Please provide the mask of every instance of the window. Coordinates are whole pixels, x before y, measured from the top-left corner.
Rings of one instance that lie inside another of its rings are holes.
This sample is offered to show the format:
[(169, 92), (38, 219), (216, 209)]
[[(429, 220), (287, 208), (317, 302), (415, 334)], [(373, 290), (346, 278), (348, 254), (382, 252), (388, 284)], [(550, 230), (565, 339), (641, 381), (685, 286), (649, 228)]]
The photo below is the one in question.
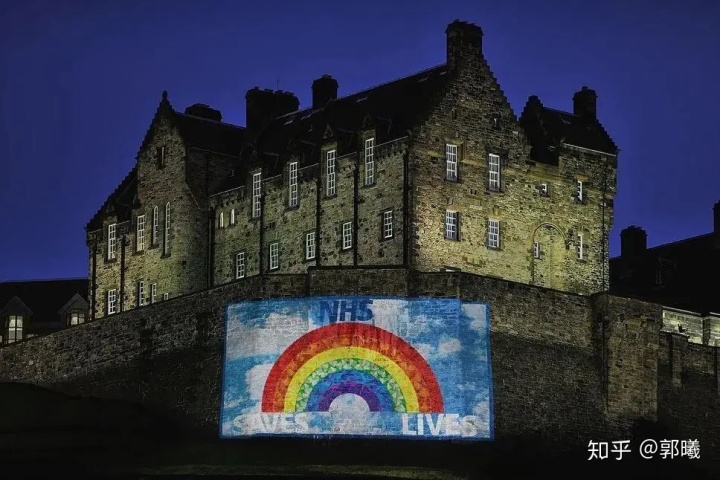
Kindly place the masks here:
[(488, 222), (488, 248), (499, 248), (500, 244), (500, 225), (498, 220), (490, 219)]
[(163, 294), (163, 300), (169, 300), (169, 292), (168, 294), (167, 292)]
[(159, 209), (156, 205), (153, 210), (153, 221), (152, 240), (152, 244), (156, 247), (159, 243), (159, 222), (160, 224), (159, 215)]
[(86, 314), (83, 312), (73, 312), (68, 315), (68, 324), (71, 325), (78, 325), (84, 323), (86, 319)]
[(326, 196), (334, 196), (336, 193), (336, 150), (329, 150), (326, 155)]
[(584, 202), (584, 193), (583, 182), (579, 180), (577, 182), (577, 190), (576, 194), (577, 202), (582, 203)]
[(137, 217), (136, 226), (136, 249), (138, 252), (144, 250), (145, 246), (145, 215), (141, 215)]
[(269, 245), (269, 270), (275, 270), (279, 268), (279, 243), (275, 242)]
[(446, 144), (446, 180), (456, 181), (458, 178), (458, 149), (457, 145), (450, 144)]
[(235, 278), (240, 279), (245, 277), (245, 252), (238, 252), (235, 257)]
[(152, 283), (151, 285), (150, 283), (150, 304), (154, 304), (156, 301), (156, 293), (157, 289), (156, 287), (156, 283)]
[(370, 138), (365, 140), (365, 148), (364, 152), (365, 156), (365, 180), (364, 182), (366, 186), (373, 185), (375, 180), (374, 173), (375, 175), (374, 154), (375, 138)]
[(165, 207), (165, 224), (164, 247), (164, 253), (165, 255), (169, 254), (169, 250), (170, 228), (170, 202), (168, 202)]
[(541, 258), (540, 257), (540, 245), (537, 241), (533, 243), (533, 257), (537, 259)]
[(387, 211), (383, 212), (382, 219), (382, 239), (388, 239), (393, 237), (393, 213), (392, 209)]
[(315, 232), (310, 232), (305, 234), (305, 259), (310, 260), (315, 259), (316, 251)]
[(261, 173), (254, 173), (252, 180), (252, 218), (256, 218), (260, 217), (261, 213)]
[(231, 209), (230, 216), (230, 223), (231, 225), (235, 225), (236, 221), (236, 213), (235, 209)]
[(143, 280), (139, 280), (137, 284), (137, 305), (138, 307), (146, 305), (145, 304), (145, 285)]
[(458, 240), (459, 238), (458, 224), (459, 216), (458, 212), (452, 211), (446, 211), (445, 220), (445, 238), (449, 240)]
[(219, 226), (220, 228), (224, 228), (224, 213), (222, 212), (220, 212), (219, 217)]
[(109, 224), (108, 227), (108, 244), (107, 259), (112, 260), (116, 258), (116, 224)]
[(117, 293), (116, 289), (112, 289), (107, 291), (107, 315), (115, 314), (117, 311)]
[(7, 343), (13, 343), (23, 338), (23, 316), (17, 315), (10, 315), (8, 318)]
[(289, 196), (288, 203), (289, 207), (298, 207), (298, 162), (293, 162), (289, 164), (288, 173)]
[(350, 249), (353, 243), (352, 240), (352, 222), (346, 222), (342, 224), (342, 250)]
[(583, 235), (582, 233), (577, 235), (577, 257), (579, 260), (583, 260), (585, 256), (584, 245), (584, 240)]
[(549, 194), (548, 185), (545, 183), (543, 183), (539, 185), (538, 189), (540, 196), (548, 196)]
[(499, 191), (501, 186), (500, 161), (500, 156), (495, 154), (490, 154), (488, 158), (488, 170), (489, 174), (488, 181), (488, 185), (490, 190)]
[(164, 168), (166, 163), (166, 156), (165, 158), (166, 151), (165, 146), (160, 146), (162, 147), (157, 147), (157, 154), (156, 152), (158, 168)]

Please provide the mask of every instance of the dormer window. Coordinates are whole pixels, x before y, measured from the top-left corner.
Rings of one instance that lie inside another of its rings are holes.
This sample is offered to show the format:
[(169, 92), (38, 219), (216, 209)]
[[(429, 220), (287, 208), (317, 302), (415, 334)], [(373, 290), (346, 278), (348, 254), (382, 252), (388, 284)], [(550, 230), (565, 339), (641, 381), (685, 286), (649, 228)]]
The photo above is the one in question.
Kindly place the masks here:
[(23, 339), (23, 316), (19, 315), (9, 315), (8, 318), (6, 341), (6, 343), (13, 343)]
[(161, 147), (157, 147), (156, 158), (157, 156), (157, 164), (160, 169), (164, 168), (166, 163), (166, 147), (164, 146), (159, 146)]
[(336, 195), (336, 150), (331, 150), (326, 153), (326, 196), (332, 196)]
[(68, 325), (72, 326), (75, 325), (79, 325), (85, 323), (86, 319), (86, 314), (83, 312), (72, 312), (68, 314)]

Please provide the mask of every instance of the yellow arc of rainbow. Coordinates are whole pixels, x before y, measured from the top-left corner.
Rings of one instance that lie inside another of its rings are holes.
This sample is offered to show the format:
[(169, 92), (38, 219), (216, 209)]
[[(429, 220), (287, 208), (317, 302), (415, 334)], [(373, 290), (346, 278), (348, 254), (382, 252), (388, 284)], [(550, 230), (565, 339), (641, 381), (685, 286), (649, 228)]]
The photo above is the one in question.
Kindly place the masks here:
[(284, 412), (295, 412), (299, 389), (313, 372), (322, 365), (330, 361), (346, 358), (357, 358), (367, 360), (386, 370), (396, 381), (405, 399), (407, 412), (420, 412), (419, 403), (417, 394), (410, 379), (401, 367), (391, 359), (379, 352), (367, 348), (352, 346), (344, 346), (326, 350), (312, 357), (300, 367), (290, 381), (284, 403)]

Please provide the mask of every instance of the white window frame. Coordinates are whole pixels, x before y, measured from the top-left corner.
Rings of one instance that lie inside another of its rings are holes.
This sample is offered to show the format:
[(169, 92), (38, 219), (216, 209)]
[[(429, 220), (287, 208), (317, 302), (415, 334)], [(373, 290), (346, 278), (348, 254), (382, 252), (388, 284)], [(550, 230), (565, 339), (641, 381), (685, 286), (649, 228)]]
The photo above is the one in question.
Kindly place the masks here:
[(365, 146), (364, 150), (365, 160), (365, 173), (364, 182), (365, 186), (372, 186), (375, 182), (375, 163), (374, 158), (375, 138), (374, 137), (365, 140)]
[(576, 197), (578, 202), (581, 203), (584, 201), (584, 186), (583, 181), (577, 179), (576, 184), (577, 192), (576, 190), (577, 197)]
[(298, 206), (298, 162), (291, 162), (288, 166), (288, 205), (291, 209)]
[(332, 196), (336, 195), (337, 191), (336, 184), (336, 150), (329, 150), (326, 154), (326, 196)]
[(170, 228), (171, 222), (170, 224), (170, 219), (171, 209), (170, 202), (167, 202), (165, 208), (165, 223), (164, 246), (164, 253), (166, 256), (169, 252)]
[(156, 247), (159, 243), (159, 227), (160, 223), (159, 214), (159, 207), (155, 206), (153, 210), (153, 221), (152, 240), (152, 244)]
[(489, 248), (500, 249), (500, 221), (495, 219), (489, 219), (488, 222), (487, 243)]
[(456, 211), (446, 211), (445, 216), (445, 239), (455, 241), (459, 240), (459, 213)]
[(145, 305), (145, 283), (143, 280), (139, 280), (137, 284), (137, 306), (140, 307)]
[(577, 256), (578, 260), (584, 260), (586, 252), (585, 253), (584, 234), (580, 232), (577, 236)]
[(150, 286), (150, 304), (152, 304), (156, 303), (157, 284), (155, 283), (151, 283)]
[(279, 269), (279, 242), (272, 242), (269, 246), (269, 270), (275, 270)]
[(383, 239), (388, 239), (393, 238), (394, 232), (394, 227), (393, 223), (394, 219), (394, 214), (393, 210), (387, 210), (383, 212), (382, 225), (382, 231)]
[(224, 228), (224, 212), (220, 212), (219, 217), (219, 226), (220, 228)]
[(107, 234), (108, 232), (107, 257), (108, 260), (114, 260), (116, 257), (116, 248), (117, 244), (116, 233), (116, 223), (108, 224)]
[(106, 307), (107, 315), (111, 315), (117, 313), (117, 289), (111, 289), (107, 291), (106, 298)]
[(253, 174), (252, 181), (252, 218), (259, 218), (261, 214), (261, 200), (262, 178), (262, 172), (257, 173)]
[(540, 258), (541, 251), (540, 248), (540, 244), (538, 241), (534, 241), (536, 242), (533, 242), (533, 258), (538, 259)]
[(18, 341), (23, 339), (24, 325), (24, 317), (21, 315), (8, 315), (8, 324), (6, 332), (7, 336), (6, 343), (14, 343)]
[(235, 225), (236, 221), (236, 212), (234, 208), (230, 210), (230, 225)]
[(501, 188), (501, 169), (500, 156), (496, 154), (488, 154), (488, 186), (490, 190), (499, 191)]
[(86, 318), (86, 314), (83, 312), (71, 312), (69, 315), (69, 325), (79, 325), (85, 323)]
[(238, 252), (235, 257), (235, 279), (241, 279), (245, 277), (245, 252)]
[(541, 183), (539, 187), (540, 195), (543, 196), (548, 196), (549, 194), (548, 184), (546, 183)]
[(452, 181), (458, 181), (458, 145), (454, 144), (446, 144), (445, 154), (446, 160), (446, 179)]
[(169, 300), (169, 294), (170, 293), (167, 292), (163, 293), (163, 300)]
[(145, 215), (139, 215), (136, 220), (136, 251), (140, 252), (145, 249)]
[(307, 232), (305, 235), (305, 260), (314, 260), (316, 256), (316, 243), (315, 232)]
[(353, 244), (352, 231), (352, 222), (346, 222), (342, 224), (341, 233), (342, 231), (342, 249), (345, 250), (351, 249)]

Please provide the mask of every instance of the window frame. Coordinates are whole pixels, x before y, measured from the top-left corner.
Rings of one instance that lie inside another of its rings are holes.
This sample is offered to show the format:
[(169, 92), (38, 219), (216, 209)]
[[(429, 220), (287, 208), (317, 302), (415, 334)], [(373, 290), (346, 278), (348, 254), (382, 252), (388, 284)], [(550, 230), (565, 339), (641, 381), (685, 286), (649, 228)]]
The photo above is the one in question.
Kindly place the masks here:
[[(389, 240), (394, 238), (394, 209), (387, 209), (382, 212), (381, 217), (381, 240)], [(389, 217), (389, 222), (387, 221)]]
[(364, 145), (364, 155), (365, 159), (364, 164), (365, 171), (364, 172), (364, 186), (371, 186), (375, 184), (375, 160), (374, 156), (375, 150), (375, 139), (376, 138), (372, 137), (365, 140)]
[(501, 191), (502, 186), (501, 165), (501, 155), (493, 153), (488, 153), (488, 190), (497, 192)]
[(113, 223), (108, 225), (107, 230), (107, 235), (108, 239), (107, 246), (107, 255), (106, 257), (108, 261), (116, 260), (117, 256), (117, 223)]
[(261, 203), (262, 191), (262, 172), (257, 172), (252, 175), (251, 194), (251, 216), (254, 220), (260, 217), (262, 213)]
[(457, 182), (459, 178), (459, 146), (456, 144), (446, 143), (445, 148), (445, 158), (446, 168), (445, 179), (448, 181)]
[(501, 242), (500, 241), (501, 229), (499, 220), (491, 218), (489, 218), (487, 224), (487, 244), (488, 248), (493, 249), (500, 249)]
[(298, 169), (298, 161), (288, 163), (288, 208), (294, 208), (298, 207), (299, 203)]
[(269, 271), (274, 271), (279, 269), (279, 241), (269, 243), (268, 262), (268, 267)]
[(117, 289), (109, 289), (106, 293), (106, 313), (109, 317), (109, 315), (113, 315), (117, 313)]
[(341, 250), (345, 251), (353, 248), (353, 226), (352, 222), (343, 222), (341, 225)]
[(235, 279), (237, 280), (245, 278), (246, 272), (246, 265), (245, 252), (243, 251), (241, 252), (237, 252), (235, 256)]
[(459, 241), (459, 212), (454, 210), (446, 210), (445, 215), (445, 230), (444, 239), (454, 241)]
[(326, 170), (325, 174), (326, 180), (326, 197), (333, 197), (337, 195), (337, 184), (336, 180), (337, 160), (336, 150), (333, 149), (326, 152), (326, 165), (325, 163)]

